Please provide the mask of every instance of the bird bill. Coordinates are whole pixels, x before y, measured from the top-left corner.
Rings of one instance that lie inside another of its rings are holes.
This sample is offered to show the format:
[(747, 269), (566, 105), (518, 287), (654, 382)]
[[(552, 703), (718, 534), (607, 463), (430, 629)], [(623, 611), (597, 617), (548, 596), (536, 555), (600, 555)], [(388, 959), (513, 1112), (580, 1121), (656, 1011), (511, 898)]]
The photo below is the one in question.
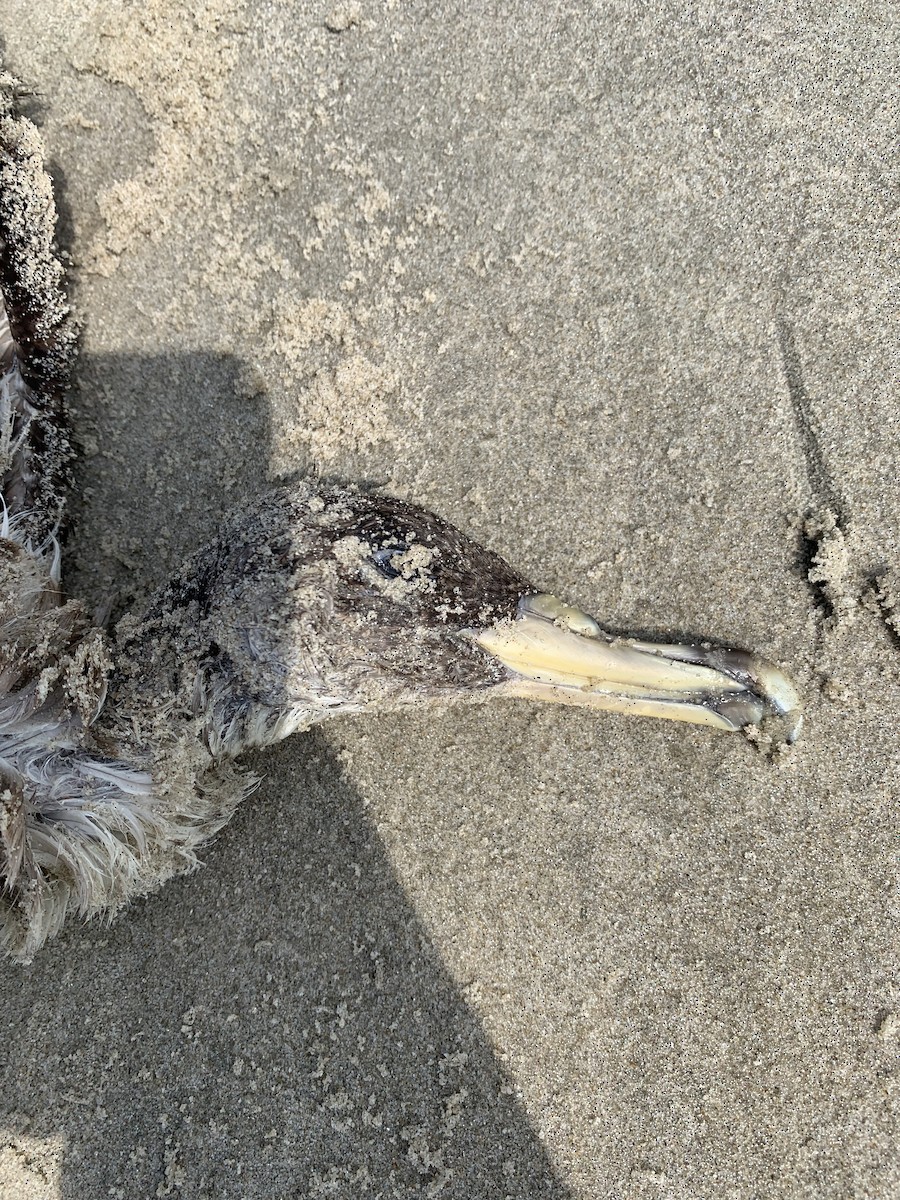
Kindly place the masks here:
[(782, 723), (784, 740), (795, 741), (801, 725), (799, 697), (788, 678), (771, 664), (747, 653), (709, 645), (659, 644), (614, 636), (602, 630), (590, 616), (544, 594), (522, 598), (517, 618), (473, 633), (474, 640), (508, 669), (510, 678), (499, 686), (506, 695), (678, 720), (732, 731), (757, 727), (774, 716)]

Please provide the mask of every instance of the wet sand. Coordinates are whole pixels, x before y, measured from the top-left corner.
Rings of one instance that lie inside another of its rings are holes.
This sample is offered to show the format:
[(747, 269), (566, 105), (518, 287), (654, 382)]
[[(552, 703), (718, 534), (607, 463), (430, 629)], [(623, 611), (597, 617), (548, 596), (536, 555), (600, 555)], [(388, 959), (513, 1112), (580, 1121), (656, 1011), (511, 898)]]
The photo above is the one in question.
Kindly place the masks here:
[(80, 492), (65, 558), (69, 590), (123, 611), (137, 604), (241, 502), (292, 475), (363, 480), (432, 508), (615, 630), (706, 636), (755, 649), (790, 669), (807, 701), (804, 739), (774, 763), (743, 738), (665, 723), (520, 704), (337, 721), (257, 759), (265, 783), (206, 854), (206, 868), (136, 905), (110, 927), (71, 928), (26, 969), (0, 965), (0, 1193), (18, 1198), (268, 1197), (827, 1198), (898, 1197), (897, 809), (900, 629), (896, 278), (896, 36), (889, 6), (595, 5), (205, 3), (190, 17), (183, 5), (6, 0), (0, 36), (7, 67), (30, 84), (58, 191), (84, 345), (73, 398)]

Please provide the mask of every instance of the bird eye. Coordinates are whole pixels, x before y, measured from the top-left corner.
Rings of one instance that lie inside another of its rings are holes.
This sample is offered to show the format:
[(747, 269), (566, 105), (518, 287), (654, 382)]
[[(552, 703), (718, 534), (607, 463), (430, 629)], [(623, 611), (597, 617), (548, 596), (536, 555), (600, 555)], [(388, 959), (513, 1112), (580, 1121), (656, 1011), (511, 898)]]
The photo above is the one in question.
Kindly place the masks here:
[(391, 579), (398, 578), (401, 573), (392, 564), (392, 559), (397, 555), (407, 551), (408, 547), (403, 544), (387, 546), (373, 552), (373, 560), (380, 573), (386, 578)]

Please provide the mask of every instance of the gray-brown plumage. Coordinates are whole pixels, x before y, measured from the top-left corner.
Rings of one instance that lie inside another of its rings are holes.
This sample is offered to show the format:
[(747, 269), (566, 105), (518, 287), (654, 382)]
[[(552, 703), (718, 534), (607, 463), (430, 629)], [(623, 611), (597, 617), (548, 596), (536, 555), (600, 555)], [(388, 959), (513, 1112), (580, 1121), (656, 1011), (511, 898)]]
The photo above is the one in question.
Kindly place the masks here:
[(54, 208), (36, 131), (17, 111), (15, 82), (0, 76), (0, 470), (4, 508), (0, 524), (0, 946), (25, 961), (71, 916), (111, 915), (127, 900), (196, 865), (197, 850), (226, 822), (253, 782), (236, 761), (244, 750), (265, 745), (341, 713), (508, 695), (678, 718), (730, 730), (774, 722), (789, 741), (799, 729), (799, 704), (789, 682), (775, 668), (743, 652), (695, 645), (658, 646), (611, 636), (584, 614), (544, 594), (497, 557), (433, 514), (393, 498), (304, 484), (276, 491), (252, 508), (238, 513), (156, 594), (143, 616), (124, 618), (113, 635), (92, 626), (81, 605), (60, 596), (58, 541), (70, 456), (63, 401), (75, 342), (53, 244)]

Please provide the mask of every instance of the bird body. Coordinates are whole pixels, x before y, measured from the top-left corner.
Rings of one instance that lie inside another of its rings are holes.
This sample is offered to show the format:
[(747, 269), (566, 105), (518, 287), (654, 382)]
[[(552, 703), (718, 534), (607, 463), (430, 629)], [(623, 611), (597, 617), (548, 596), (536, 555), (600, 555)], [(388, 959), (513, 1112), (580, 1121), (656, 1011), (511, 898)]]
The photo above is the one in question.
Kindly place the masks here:
[(275, 491), (225, 520), (217, 535), (159, 589), (142, 615), (124, 617), (112, 632), (96, 627), (80, 602), (61, 596), (59, 538), (70, 459), (63, 394), (74, 355), (74, 338), (53, 243), (54, 208), (36, 132), (18, 112), (15, 84), (0, 76), (0, 479), (4, 506), (0, 530), (0, 946), (25, 961), (71, 916), (113, 915), (124, 903), (196, 864), (198, 849), (224, 825), (255, 782), (238, 757), (340, 714), (399, 710), (411, 705), (522, 698), (669, 717), (731, 730), (769, 724), (791, 741), (799, 729), (799, 700), (779, 669), (745, 652), (703, 644), (658, 645), (608, 634), (592, 618), (546, 594), (498, 557), (434, 514), (401, 500), (342, 487), (302, 483)]

